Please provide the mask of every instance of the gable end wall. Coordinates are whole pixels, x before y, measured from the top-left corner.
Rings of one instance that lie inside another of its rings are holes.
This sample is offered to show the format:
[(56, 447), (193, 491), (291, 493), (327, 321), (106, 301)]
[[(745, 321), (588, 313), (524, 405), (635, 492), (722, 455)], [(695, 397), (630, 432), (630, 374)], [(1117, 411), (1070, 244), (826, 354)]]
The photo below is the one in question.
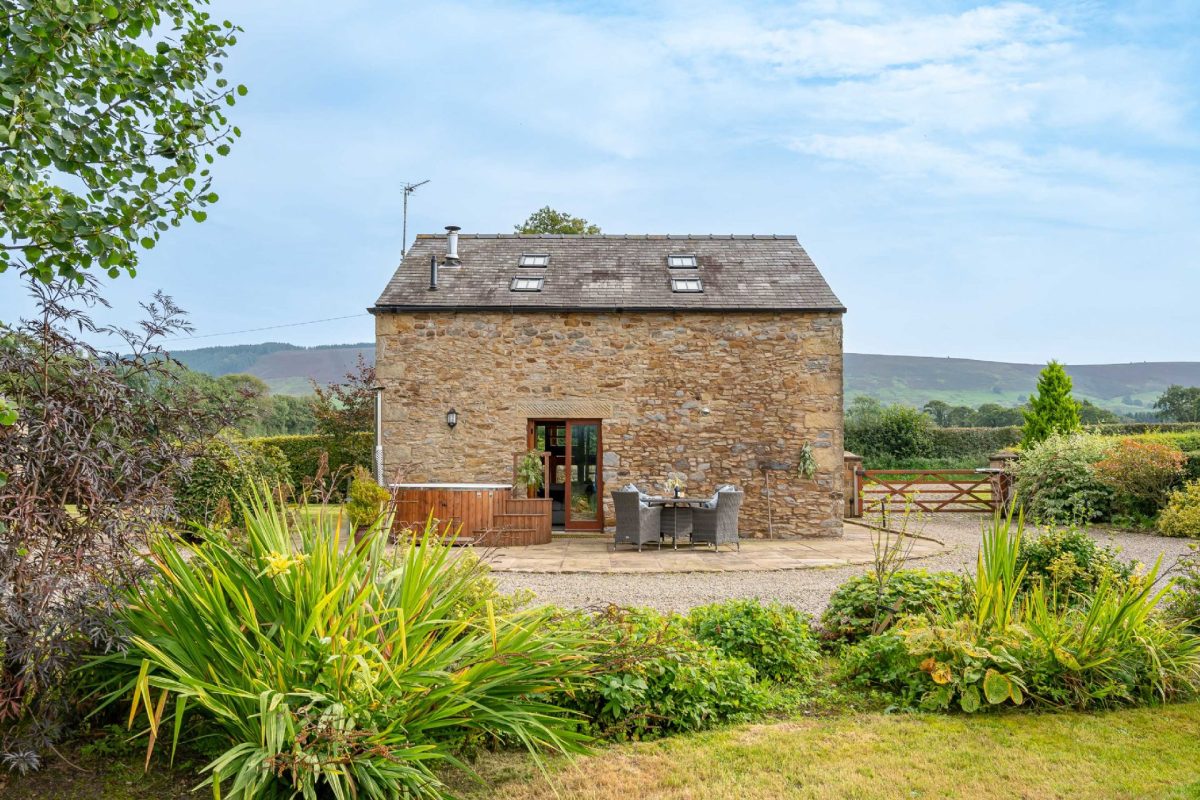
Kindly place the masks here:
[[(658, 495), (668, 470), (687, 473), (689, 495), (709, 495), (719, 483), (736, 483), (747, 492), (741, 518), (742, 536), (768, 536), (767, 482), (770, 486), (770, 525), (776, 535), (841, 535), (843, 424), (842, 326), (840, 313), (517, 313), (497, 312), (377, 313), (377, 374), (384, 387), (384, 455), (388, 479), (406, 482), (512, 482), (512, 454), (526, 450), (526, 420), (533, 416), (603, 416), (605, 520), (613, 524), (610, 491), (632, 481)], [(798, 477), (797, 458), (804, 443), (812, 445), (819, 469), (812, 481)], [(444, 417), (452, 406), (459, 414), (458, 426), (450, 430)], [(763, 464), (778, 468), (764, 474)]]

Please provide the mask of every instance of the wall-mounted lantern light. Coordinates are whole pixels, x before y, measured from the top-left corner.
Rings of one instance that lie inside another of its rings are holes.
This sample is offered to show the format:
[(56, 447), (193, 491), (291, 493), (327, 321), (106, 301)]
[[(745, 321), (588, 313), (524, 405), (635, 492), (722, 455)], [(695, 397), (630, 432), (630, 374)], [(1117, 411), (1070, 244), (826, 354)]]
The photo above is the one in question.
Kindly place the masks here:
[(458, 412), (452, 407), (446, 414), (446, 423), (452, 430), (457, 425), (458, 419)]

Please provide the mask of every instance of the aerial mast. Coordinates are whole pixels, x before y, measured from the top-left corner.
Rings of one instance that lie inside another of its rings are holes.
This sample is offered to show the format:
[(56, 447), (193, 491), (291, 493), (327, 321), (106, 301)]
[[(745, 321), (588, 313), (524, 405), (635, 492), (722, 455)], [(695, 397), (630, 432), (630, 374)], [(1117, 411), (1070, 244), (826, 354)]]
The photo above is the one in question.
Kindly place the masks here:
[(417, 183), (403, 183), (403, 211), (402, 234), (402, 258), (407, 252), (407, 213), (409, 196), (418, 188), (423, 185), (431, 181), (427, 179)]

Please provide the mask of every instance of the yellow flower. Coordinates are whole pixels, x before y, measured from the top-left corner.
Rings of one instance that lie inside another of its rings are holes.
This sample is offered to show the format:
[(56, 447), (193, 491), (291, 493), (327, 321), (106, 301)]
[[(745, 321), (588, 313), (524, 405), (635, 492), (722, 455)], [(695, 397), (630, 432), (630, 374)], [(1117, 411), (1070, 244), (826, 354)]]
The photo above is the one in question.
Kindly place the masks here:
[(294, 562), (283, 553), (273, 552), (268, 555), (267, 559), (268, 563), (266, 571), (267, 576), (272, 578), (278, 575), (287, 573)]

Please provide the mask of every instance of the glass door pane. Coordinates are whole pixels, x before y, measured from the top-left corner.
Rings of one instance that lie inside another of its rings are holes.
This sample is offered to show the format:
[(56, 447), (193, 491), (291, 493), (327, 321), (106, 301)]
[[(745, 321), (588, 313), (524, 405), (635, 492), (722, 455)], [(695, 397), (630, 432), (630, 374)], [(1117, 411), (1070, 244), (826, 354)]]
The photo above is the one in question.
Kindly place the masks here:
[(599, 477), (599, 422), (578, 422), (570, 421), (568, 425), (567, 435), (570, 443), (567, 477), (570, 483), (568, 518), (569, 522), (578, 524), (582, 527), (596, 527), (599, 523), (600, 490)]

